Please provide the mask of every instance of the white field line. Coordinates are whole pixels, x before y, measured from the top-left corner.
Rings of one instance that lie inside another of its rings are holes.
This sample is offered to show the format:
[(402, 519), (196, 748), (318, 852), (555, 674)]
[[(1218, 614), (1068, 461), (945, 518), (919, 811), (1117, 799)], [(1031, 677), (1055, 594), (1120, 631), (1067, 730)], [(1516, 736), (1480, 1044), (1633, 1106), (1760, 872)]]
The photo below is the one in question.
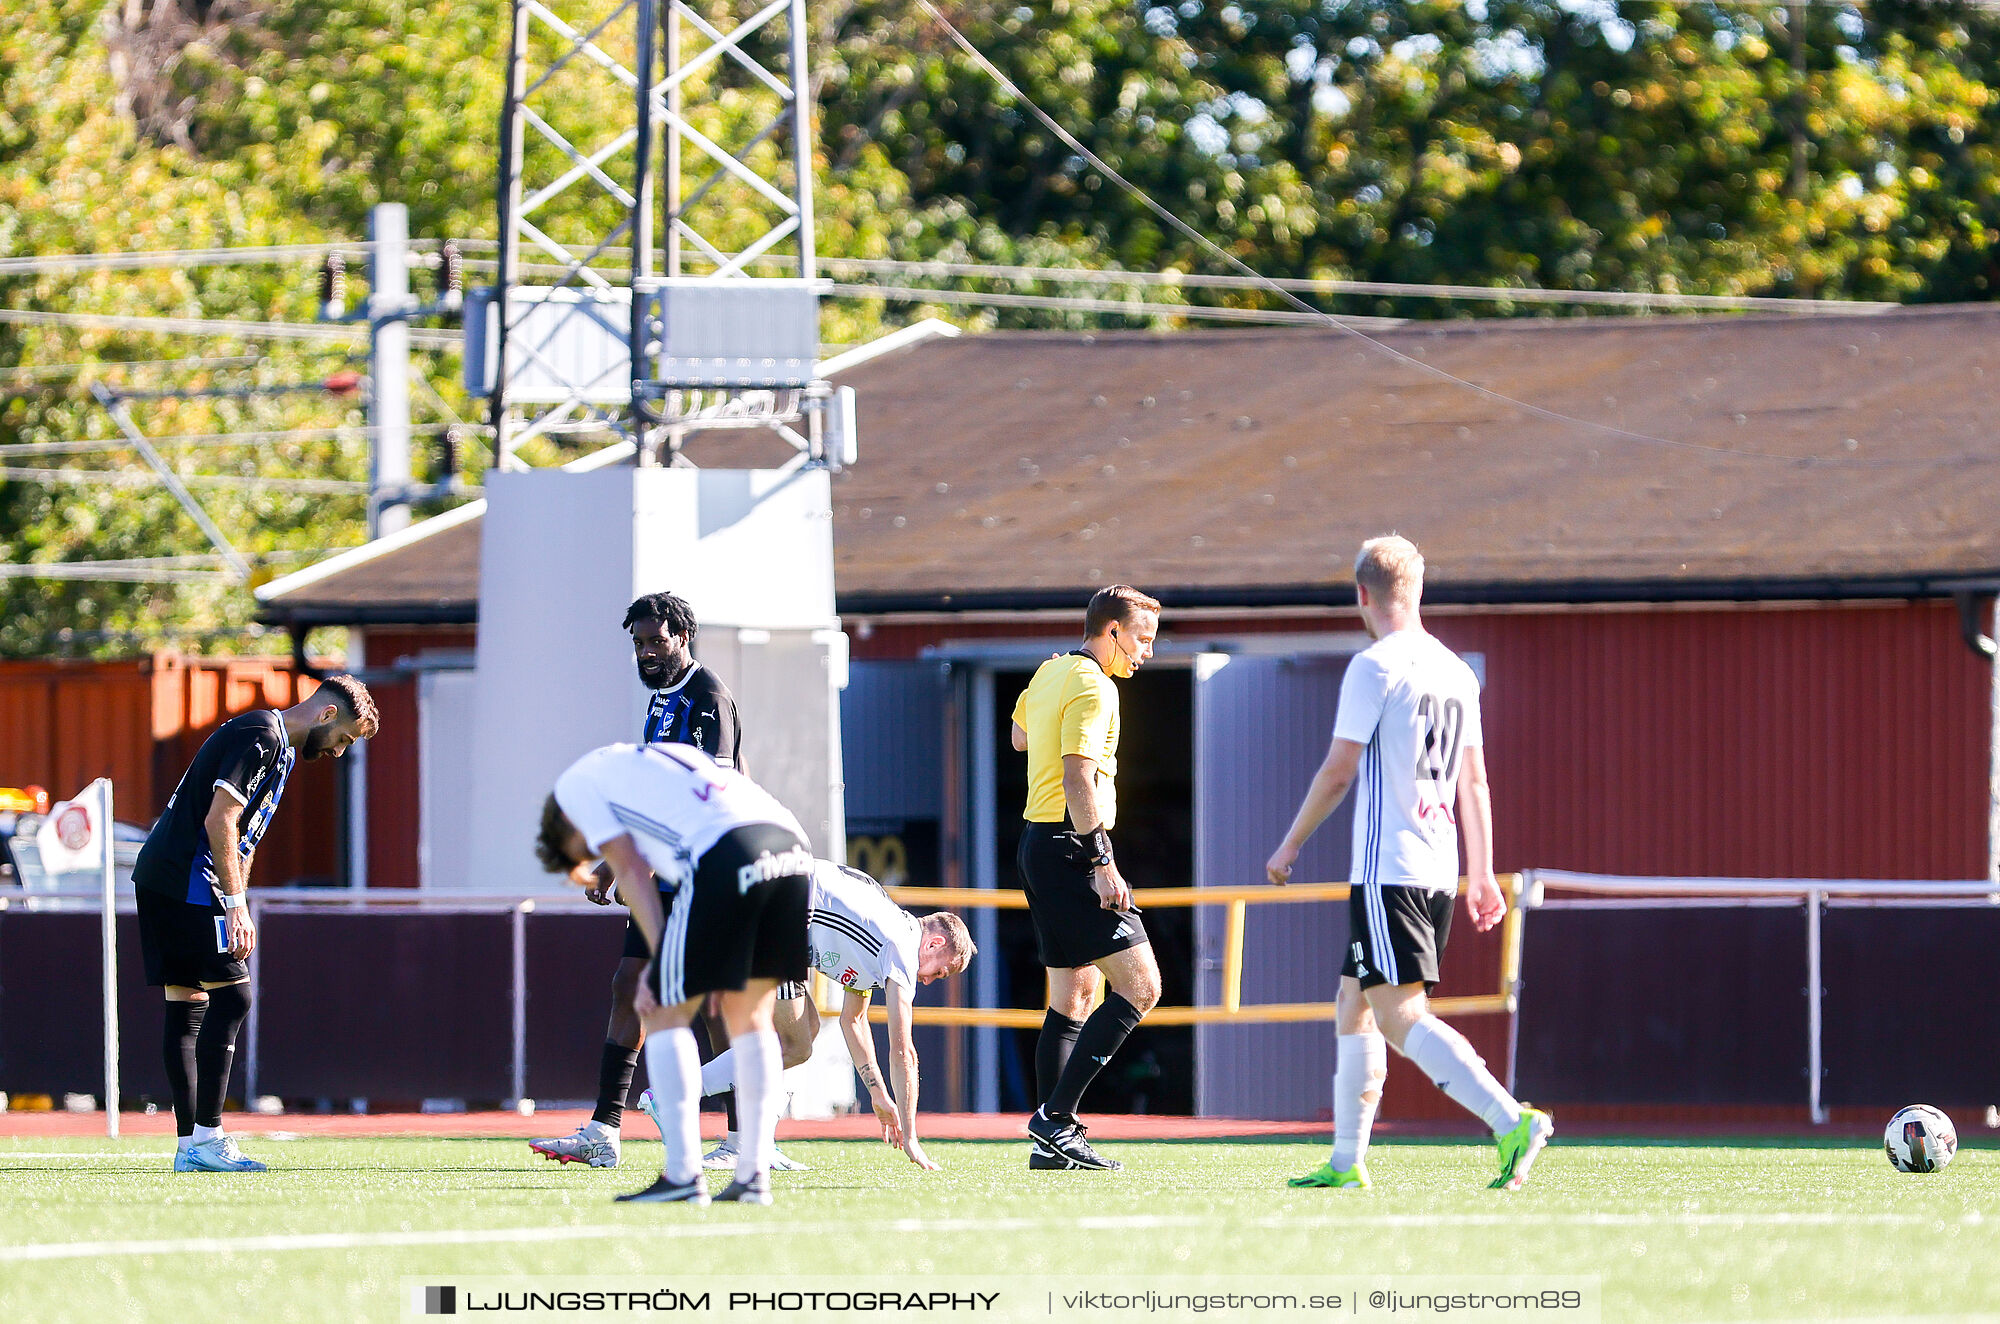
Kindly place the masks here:
[[(1828, 1212), (1787, 1214), (1536, 1214), (1526, 1213), (1277, 1217), (1243, 1220), (1220, 1216), (1109, 1216), (1074, 1218), (903, 1219), (875, 1226), (885, 1231), (908, 1234), (985, 1234), (1028, 1231), (1111, 1231), (1224, 1228), (1302, 1229), (1374, 1227), (1434, 1229), (1493, 1226), (1717, 1226), (1722, 1227), (1804, 1225), (1876, 1226), (1933, 1224), (1940, 1221), (1932, 1215)], [(647, 1228), (632, 1224), (262, 1235), (236, 1238), (199, 1238), (51, 1243), (0, 1246), (0, 1263), (112, 1257), (203, 1254), (218, 1255), (593, 1239), (637, 1232), (667, 1240), (698, 1240), (762, 1235), (833, 1236), (855, 1231), (853, 1223), (773, 1224), (759, 1222), (670, 1224)], [(1976, 1215), (1960, 1221), (1982, 1221)]]

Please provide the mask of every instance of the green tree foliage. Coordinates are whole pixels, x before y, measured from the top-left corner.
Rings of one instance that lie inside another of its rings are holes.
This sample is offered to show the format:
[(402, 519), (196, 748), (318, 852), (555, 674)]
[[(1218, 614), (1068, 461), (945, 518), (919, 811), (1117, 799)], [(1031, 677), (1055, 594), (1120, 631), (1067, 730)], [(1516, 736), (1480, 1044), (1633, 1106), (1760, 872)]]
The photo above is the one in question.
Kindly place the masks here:
[[(1268, 274), (1482, 285), (1925, 300), (1990, 298), (2000, 206), (2000, 14), (1963, 0), (1872, 0), (1865, 5), (1639, 0), (1027, 0), (1006, 6), (954, 2), (945, 11), (1033, 100), (1145, 190), (1240, 260)], [(12, 0), (0, 29), (0, 256), (359, 240), (376, 202), (406, 202), (414, 236), (490, 243), (508, 24), (504, 0)], [(950, 43), (912, 0), (815, 3), (818, 247), (825, 256), (1218, 271), (1214, 257), (1090, 169)], [(113, 437), (113, 424), (86, 389), (93, 377), (131, 386), (308, 383), (355, 365), (350, 347), (0, 322), (0, 446)], [(253, 605), (241, 587), (78, 583), (0, 579), (0, 654), (130, 646), (191, 632), (201, 646), (242, 646)], [(312, 321), (317, 296), (310, 264), (0, 276), (0, 310)], [(0, 481), (0, 557), (9, 562), (201, 554), (209, 549), (186, 515), (158, 488)], [(264, 488), (203, 491), (230, 538), (273, 572), (363, 536), (360, 498)], [(322, 394), (140, 403), (133, 412), (152, 435), (352, 427), (364, 418), (356, 398)], [(259, 445), (167, 447), (187, 472), (247, 478), (366, 478), (365, 444), (302, 433)], [(846, 298), (828, 303), (822, 338), (851, 344), (920, 314), (981, 326), (1095, 326), (1098, 315)], [(602, 141), (631, 120), (627, 94), (578, 62), (543, 89), (547, 115), (582, 140)], [(725, 60), (710, 68), (700, 126), (718, 142), (748, 143), (779, 109), (769, 91)], [(721, 247), (742, 245), (768, 215), (747, 188), (724, 181), (692, 220)], [(456, 386), (456, 354), (420, 355), (435, 395), (418, 394), (419, 422), (477, 413)], [(1429, 316), (1514, 310), (1505, 305), (1346, 298), (1339, 310)], [(610, 229), (617, 209), (603, 200), (547, 217), (566, 243)], [(748, 149), (759, 169), (786, 171), (782, 131)], [(546, 181), (567, 162), (531, 136), (528, 173)], [(189, 355), (250, 357), (183, 370), (138, 365)], [(136, 455), (108, 449), (71, 462), (130, 471)], [(620, 20), (598, 38), (614, 56), (629, 56), (630, 25)], [(613, 177), (630, 177), (630, 150), (604, 161)], [(1262, 303), (1254, 291), (1182, 296)], [(1059, 282), (1036, 293), (1102, 294)]]

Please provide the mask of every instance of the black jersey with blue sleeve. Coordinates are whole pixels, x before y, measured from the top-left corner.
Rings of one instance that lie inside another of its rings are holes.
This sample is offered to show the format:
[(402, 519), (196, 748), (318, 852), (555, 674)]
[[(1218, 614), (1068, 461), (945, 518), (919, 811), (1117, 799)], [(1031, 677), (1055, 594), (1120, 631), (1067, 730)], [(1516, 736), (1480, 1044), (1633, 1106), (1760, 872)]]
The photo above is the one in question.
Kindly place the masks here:
[(270, 824), (297, 756), (277, 711), (261, 710), (229, 719), (204, 741), (141, 849), (133, 873), (135, 887), (204, 907), (217, 905), (218, 881), (205, 820), (218, 789), (240, 803), (237, 852), (247, 862)]
[(741, 769), (740, 747), (741, 739), (736, 706), (732, 694), (714, 673), (696, 662), (672, 685), (654, 692), (643, 729), (643, 744), (670, 743), (690, 745), (704, 752), (722, 766)]

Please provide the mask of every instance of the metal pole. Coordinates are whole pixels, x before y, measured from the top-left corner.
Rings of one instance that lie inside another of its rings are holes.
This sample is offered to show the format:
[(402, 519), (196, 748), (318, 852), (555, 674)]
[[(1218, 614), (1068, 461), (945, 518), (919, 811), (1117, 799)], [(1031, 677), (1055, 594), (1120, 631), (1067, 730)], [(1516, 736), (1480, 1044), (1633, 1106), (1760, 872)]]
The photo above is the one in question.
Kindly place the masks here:
[[(368, 852), (368, 794), (369, 780), (368, 741), (358, 741), (351, 746), (345, 758), (347, 807), (346, 822), (348, 886), (354, 889), (366, 889), (369, 885)], [(350, 630), (347, 666), (351, 672), (363, 672), (367, 666), (366, 649), (366, 630)]]
[[(1996, 897), (2000, 897), (2000, 646), (1990, 655), (1989, 712), (1989, 813), (1988, 824), (1987, 881), (1995, 890)], [(1994, 615), (1992, 639), (2000, 640), (2000, 593), (1991, 600)]]
[(501, 167), (497, 193), (498, 225), (497, 271), (488, 315), (495, 320), (494, 364), (488, 416), (494, 432), (492, 468), (504, 469), (511, 453), (506, 392), (508, 377), (508, 326), (511, 313), (510, 291), (516, 280), (517, 252), (516, 222), (521, 204), (521, 181), (525, 124), (521, 111), (526, 89), (530, 9), (528, 0), (512, 0), (512, 37), (508, 59), (507, 87), (499, 127)]
[(411, 305), (409, 276), (407, 208), (401, 203), (382, 203), (371, 209), (371, 293), (370, 297), (371, 387), (369, 402), (372, 448), (369, 530), (371, 538), (400, 531), (410, 524), (409, 491), (411, 484), (409, 382), (409, 329), (406, 316)]
[(808, 37), (805, 0), (792, 0), (789, 13), (790, 31), (790, 49), (796, 200), (798, 207), (799, 278), (809, 280), (816, 276), (813, 198), (813, 132), (811, 120), (812, 96), (809, 73)]
[[(260, 981), (261, 959), (253, 959), (248, 965), (248, 986), (250, 1006), (243, 1029), (245, 1066), (244, 1097), (253, 1111), (259, 1094), (259, 1054), (261, 1011)], [(260, 950), (264, 939), (264, 916), (262, 904), (253, 897), (248, 902), (251, 920), (257, 932)]]
[[(639, 466), (650, 467), (656, 463), (655, 427), (649, 422), (642, 384), (650, 374), (646, 371), (649, 309), (641, 291), (642, 282), (653, 273), (653, 133), (655, 118), (653, 103), (655, 47), (658, 41), (659, 16), (656, 0), (637, 0), (637, 20), (635, 178), (631, 211), (633, 235), (628, 346), (633, 398), (630, 415)], [(678, 134), (669, 128), (669, 140)]]
[(116, 881), (112, 782), (107, 778), (100, 778), (97, 783), (101, 790), (101, 816), (98, 826), (102, 844), (101, 895), (101, 920), (103, 1000), (104, 1101), (106, 1136), (115, 1140), (120, 1134), (119, 1024), (116, 931)]
[(517, 1108), (526, 1095), (527, 1056), (526, 917), (535, 908), (532, 899), (516, 904), (512, 912), (512, 1060), (510, 1088), (513, 1106)]
[(1824, 1124), (1828, 1119), (1822, 1100), (1823, 1050), (1822, 965), (1821, 920), (1823, 894), (1815, 889), (1807, 893), (1807, 925), (1808, 959), (1809, 1105), (1811, 1122), (1816, 1125)]
[[(972, 887), (991, 889), (996, 887), (997, 824), (994, 803), (995, 791), (993, 729), (995, 702), (993, 670), (982, 665), (971, 672), (969, 687), (968, 747), (970, 758), (967, 781), (970, 792), (969, 874)], [(995, 1026), (978, 1026), (973, 1032), (974, 1112), (990, 1113), (999, 1111), (999, 1040)], [(998, 961), (985, 961), (975, 966), (975, 1001), (980, 1008), (999, 1006)], [(972, 924), (976, 944), (981, 950), (998, 952), (997, 915), (991, 907), (980, 907)]]
[[(683, 274), (681, 239), (678, 224), (681, 215), (682, 181), (681, 133), (675, 126), (666, 133), (664, 172), (666, 204), (666, 275), (679, 276)], [(676, 0), (668, 0), (664, 26), (665, 74), (671, 80), (681, 66), (681, 17)], [(676, 126), (682, 121), (683, 103), (682, 83), (675, 81), (667, 93), (668, 109)]]

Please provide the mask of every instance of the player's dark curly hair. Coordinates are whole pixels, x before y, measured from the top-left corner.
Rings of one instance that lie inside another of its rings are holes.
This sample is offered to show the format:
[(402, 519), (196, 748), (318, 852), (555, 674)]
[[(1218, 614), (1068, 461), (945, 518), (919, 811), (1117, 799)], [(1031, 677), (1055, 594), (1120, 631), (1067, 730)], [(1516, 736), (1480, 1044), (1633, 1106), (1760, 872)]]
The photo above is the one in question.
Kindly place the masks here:
[(669, 592), (664, 591), (640, 596), (629, 606), (621, 626), (628, 631), (636, 622), (651, 621), (662, 623), (668, 634), (692, 640), (697, 632), (697, 624), (691, 608), (685, 600)]
[(567, 874), (575, 863), (565, 854), (565, 847), (573, 827), (553, 793), (547, 796), (543, 808), (536, 842), (535, 853), (546, 872), (559, 874)]
[(314, 697), (324, 697), (334, 700), (344, 713), (356, 721), (356, 735), (362, 739), (372, 738), (379, 730), (379, 715), (377, 707), (365, 685), (354, 676), (342, 673), (324, 677)]

